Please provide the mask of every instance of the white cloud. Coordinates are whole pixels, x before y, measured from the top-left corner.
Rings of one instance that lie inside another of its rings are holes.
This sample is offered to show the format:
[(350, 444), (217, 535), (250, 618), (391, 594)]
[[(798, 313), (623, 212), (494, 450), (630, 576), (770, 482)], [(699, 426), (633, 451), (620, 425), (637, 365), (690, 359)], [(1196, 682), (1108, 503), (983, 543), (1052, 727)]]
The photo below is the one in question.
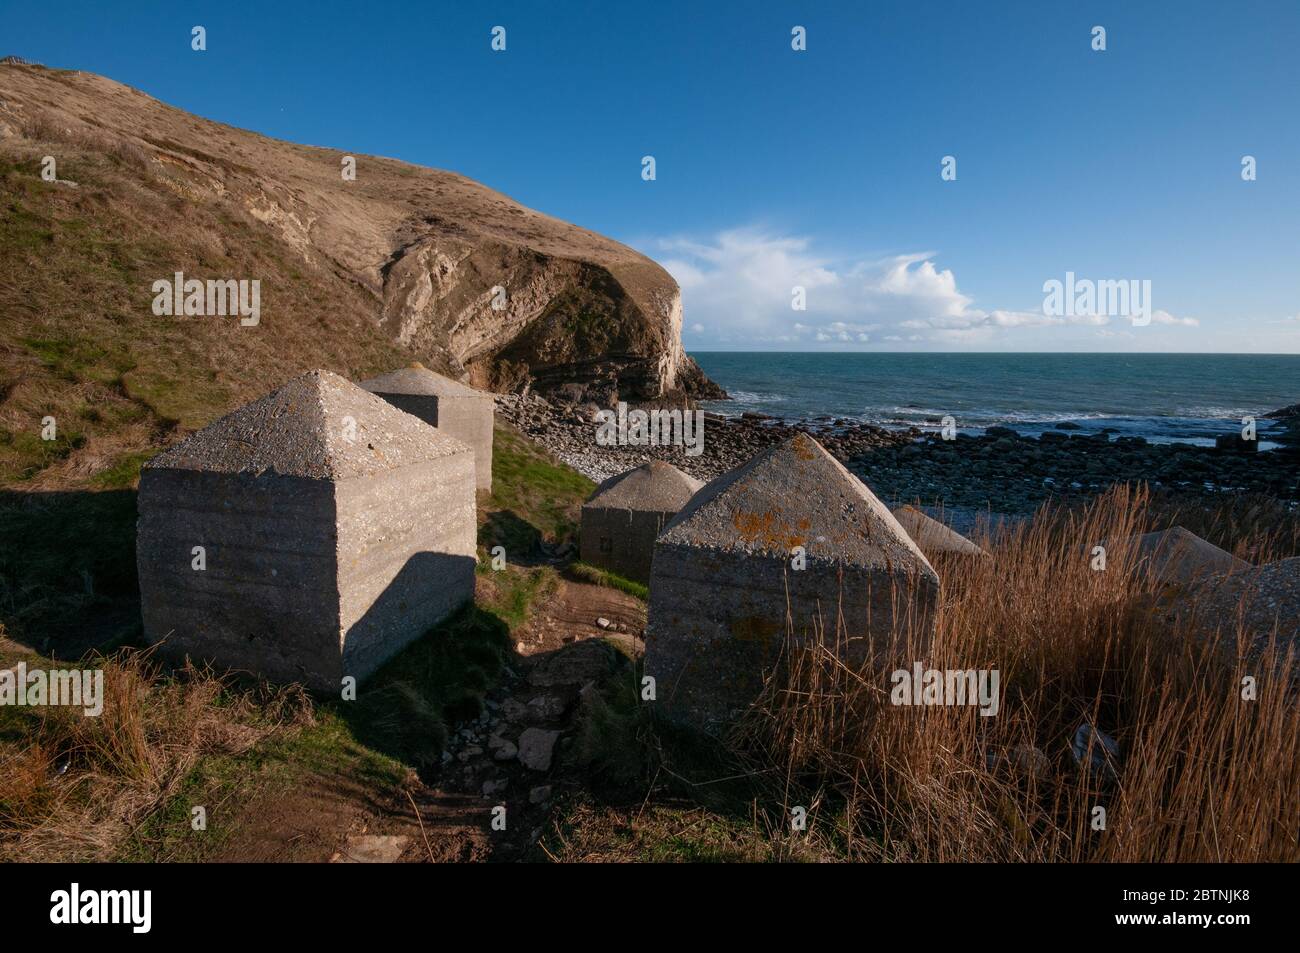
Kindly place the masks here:
[[(706, 240), (677, 238), (661, 240), (648, 249), (681, 284), (686, 315), (706, 320), (710, 328), (709, 343), (730, 346), (785, 344), (842, 345), (857, 346), (871, 341), (873, 334), (886, 343), (978, 344), (1003, 340), (1026, 329), (1108, 325), (1111, 319), (1103, 315), (1048, 316), (1039, 310), (981, 309), (959, 287), (953, 271), (936, 266), (936, 253), (928, 251), (843, 262), (817, 252), (808, 238), (778, 235), (756, 227), (723, 231)], [(1155, 312), (1152, 323), (1196, 327), (1196, 320)], [(806, 310), (792, 308), (796, 288), (804, 289)]]
[(1191, 317), (1184, 317), (1180, 318), (1162, 310), (1157, 310), (1152, 313), (1151, 318), (1152, 323), (1156, 324), (1195, 327), (1199, 326), (1199, 320)]

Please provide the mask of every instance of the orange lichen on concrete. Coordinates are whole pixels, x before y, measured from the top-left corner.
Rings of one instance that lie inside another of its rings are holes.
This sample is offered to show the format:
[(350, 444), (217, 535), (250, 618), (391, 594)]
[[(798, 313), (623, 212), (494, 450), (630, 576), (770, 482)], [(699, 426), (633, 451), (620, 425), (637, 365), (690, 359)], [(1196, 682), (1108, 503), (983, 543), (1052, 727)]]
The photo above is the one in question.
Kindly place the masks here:
[(804, 461), (816, 459), (818, 447), (806, 434), (798, 433), (790, 442), (791, 448), (797, 458)]
[(771, 618), (762, 616), (746, 616), (734, 620), (731, 625), (731, 630), (734, 637), (741, 641), (761, 643), (765, 646), (771, 645), (784, 630), (784, 626)]
[(771, 549), (787, 550), (795, 546), (803, 545), (807, 540), (806, 530), (809, 524), (807, 519), (801, 520), (797, 529), (788, 529), (780, 521), (779, 515), (771, 510), (762, 514), (741, 512), (733, 514), (733, 525), (740, 536), (745, 542), (758, 542)]

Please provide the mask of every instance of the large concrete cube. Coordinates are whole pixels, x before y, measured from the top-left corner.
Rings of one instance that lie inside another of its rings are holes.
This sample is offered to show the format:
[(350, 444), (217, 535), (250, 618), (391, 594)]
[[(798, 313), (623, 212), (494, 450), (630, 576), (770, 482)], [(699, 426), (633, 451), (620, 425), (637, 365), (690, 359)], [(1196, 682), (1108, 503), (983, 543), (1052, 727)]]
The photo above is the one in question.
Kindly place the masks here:
[[(739, 468), (705, 485), (666, 527), (656, 542), (652, 568), (645, 668), (655, 678), (658, 703), (665, 715), (712, 733), (721, 730), (755, 699), (787, 642), (795, 646), (817, 640), (835, 648), (853, 666), (875, 665), (898, 655), (907, 643), (916, 660), (926, 657), (932, 637), (940, 583), (934, 569), (882, 502), (811, 437), (800, 435), (765, 450)], [(799, 547), (805, 568), (797, 568)]]
[(473, 597), (476, 548), (474, 461), (471, 449), (332, 373), (316, 370), (217, 421), (158, 456), (143, 469), (139, 490), (138, 561), (145, 635), (173, 656), (185, 655), (282, 681), (301, 681), (314, 688), (337, 692), (345, 674), (362, 680), (403, 647)]
[(490, 490), (492, 482), (492, 453), (495, 403), (492, 396), (429, 370), (418, 364), (361, 382), (361, 387), (471, 447), (474, 451), (477, 487)]
[(655, 540), (666, 525), (704, 484), (664, 461), (653, 460), (602, 482), (584, 504), (581, 512), (580, 553), (583, 561), (612, 571), (630, 579), (648, 583)]

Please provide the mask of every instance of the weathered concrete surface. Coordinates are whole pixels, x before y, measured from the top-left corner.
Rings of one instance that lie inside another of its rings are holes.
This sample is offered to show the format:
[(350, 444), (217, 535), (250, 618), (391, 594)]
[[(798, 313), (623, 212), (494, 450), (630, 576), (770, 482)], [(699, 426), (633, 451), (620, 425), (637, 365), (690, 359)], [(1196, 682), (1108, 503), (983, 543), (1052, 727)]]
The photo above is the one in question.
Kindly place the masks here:
[(477, 487), (491, 489), (493, 434), (495, 405), (491, 395), (474, 389), (425, 368), (418, 363), (360, 383), (362, 388), (381, 397), (405, 412), (413, 415), (473, 448)]
[(438, 461), (438, 467), (405, 468), (337, 484), (336, 491), (340, 624), (343, 635), (343, 671), (362, 677), (375, 671), (383, 662), (473, 597), (476, 539), (473, 456), (461, 451)]
[(1186, 590), (1177, 591), (1168, 607), (1173, 621), (1210, 638), (1235, 639), (1239, 624), (1250, 636), (1255, 650), (1264, 647), (1276, 632), (1280, 644), (1300, 653), (1300, 556), (1203, 578)]
[(943, 556), (986, 556), (985, 550), (939, 521), (932, 518), (911, 505), (904, 505), (892, 510), (892, 514), (910, 537), (930, 560)]
[[(137, 553), (145, 634), (150, 642), (164, 641), (164, 651), (335, 692), (344, 674), (364, 679), (387, 658), (472, 597), (476, 531), (472, 453), (469, 448), (331, 373), (316, 370), (213, 423), (155, 458), (141, 472)], [(194, 569), (194, 547), (203, 547), (206, 567)]]
[(664, 461), (653, 460), (602, 482), (581, 508), (580, 553), (583, 561), (641, 582), (649, 582), (655, 540), (664, 527), (704, 484)]
[(1250, 568), (1250, 564), (1233, 556), (1222, 549), (1181, 527), (1174, 527), (1168, 530), (1145, 534), (1127, 542), (1137, 546), (1135, 563), (1139, 572), (1151, 572), (1160, 583), (1185, 585), (1205, 576)]
[[(909, 658), (925, 658), (932, 636), (940, 582), (934, 570), (885, 505), (814, 440), (802, 434), (758, 454), (745, 465), (707, 484), (678, 514), (655, 542), (644, 670), (656, 678), (658, 703), (666, 715), (709, 731), (719, 731), (753, 701), (787, 641), (796, 645), (823, 640), (853, 665), (877, 664), (907, 648)], [(806, 569), (792, 567), (792, 548), (804, 547)]]

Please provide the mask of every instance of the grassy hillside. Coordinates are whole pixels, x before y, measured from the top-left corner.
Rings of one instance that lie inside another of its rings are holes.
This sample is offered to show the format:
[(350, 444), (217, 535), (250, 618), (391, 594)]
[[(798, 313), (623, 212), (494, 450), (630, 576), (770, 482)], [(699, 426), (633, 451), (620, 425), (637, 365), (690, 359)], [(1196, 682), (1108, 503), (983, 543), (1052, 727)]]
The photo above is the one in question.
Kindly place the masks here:
[[(60, 175), (77, 182), (76, 186), (41, 181), (38, 159), (0, 160), (0, 315), (0, 485), (27, 489), (110, 488), (130, 486), (144, 460), (184, 431), (195, 429), (308, 368), (325, 367), (355, 379), (410, 360), (377, 331), (361, 292), (351, 283), (296, 260), (290, 248), (231, 206), (182, 194), (164, 194), (137, 186), (138, 170), (112, 154), (61, 152)], [(178, 270), (193, 276), (250, 275), (262, 278), (264, 320), (258, 327), (242, 327), (236, 318), (153, 316), (151, 283)], [(42, 420), (55, 418), (57, 440), (42, 440)]]

